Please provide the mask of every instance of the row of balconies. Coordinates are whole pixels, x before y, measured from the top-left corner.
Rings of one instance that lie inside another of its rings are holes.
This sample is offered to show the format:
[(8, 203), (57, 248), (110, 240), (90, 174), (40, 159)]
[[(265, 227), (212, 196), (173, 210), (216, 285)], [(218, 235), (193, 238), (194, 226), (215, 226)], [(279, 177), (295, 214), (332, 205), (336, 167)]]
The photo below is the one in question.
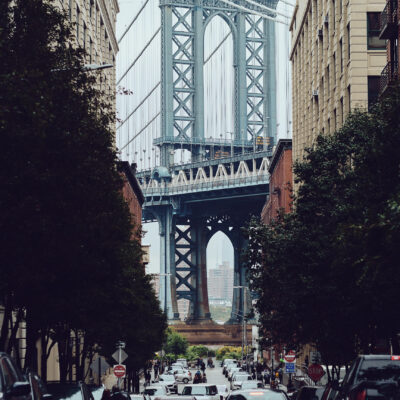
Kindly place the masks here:
[[(380, 19), (380, 32), (379, 39), (393, 40), (393, 43), (399, 36), (399, 25), (398, 27), (399, 18), (398, 11), (399, 13), (398, 0), (388, 0), (384, 9), (381, 14)], [(382, 94), (389, 86), (393, 82), (399, 79), (399, 66), (397, 60), (388, 60), (387, 64), (384, 68), (381, 73), (380, 84), (380, 94)]]

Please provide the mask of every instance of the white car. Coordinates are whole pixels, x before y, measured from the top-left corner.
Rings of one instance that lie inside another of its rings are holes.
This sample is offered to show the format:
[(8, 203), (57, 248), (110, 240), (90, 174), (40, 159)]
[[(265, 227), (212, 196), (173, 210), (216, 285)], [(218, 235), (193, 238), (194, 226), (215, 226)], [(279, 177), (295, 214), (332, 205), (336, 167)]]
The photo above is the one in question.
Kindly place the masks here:
[(177, 382), (182, 382), (186, 384), (192, 381), (192, 375), (190, 371), (183, 369), (173, 370), (173, 374)]
[(210, 384), (196, 384), (192, 385), (185, 385), (183, 389), (181, 394), (184, 396), (194, 396), (198, 400), (220, 400), (220, 396), (217, 389), (216, 385)]
[(264, 384), (262, 382), (253, 380), (246, 380), (248, 381), (237, 382), (237, 384), (238, 390), (255, 389), (264, 388)]
[(164, 385), (168, 387), (169, 391), (175, 393), (177, 392), (177, 383), (175, 379), (175, 376), (171, 374), (172, 375), (167, 374), (163, 374), (158, 376), (158, 384)]
[(186, 359), (177, 359), (176, 364), (181, 364), (184, 368), (188, 368), (188, 364)]
[(227, 397), (229, 393), (229, 391), (227, 387), (227, 385), (216, 385), (218, 393), (220, 397), (220, 400), (225, 400)]
[(233, 367), (235, 368), (230, 368), (230, 369), (228, 373), (228, 380), (231, 380), (234, 374), (238, 372), (242, 372), (244, 373), (246, 372), (243, 368), (239, 367)]
[(166, 396), (170, 394), (170, 392), (167, 386), (165, 385), (159, 385), (155, 386), (149, 386), (144, 389), (143, 395), (146, 400), (152, 400), (157, 396)]
[(238, 389), (241, 383), (241, 382), (245, 381), (252, 380), (252, 378), (250, 375), (246, 374), (235, 374), (231, 382), (231, 390), (234, 390)]

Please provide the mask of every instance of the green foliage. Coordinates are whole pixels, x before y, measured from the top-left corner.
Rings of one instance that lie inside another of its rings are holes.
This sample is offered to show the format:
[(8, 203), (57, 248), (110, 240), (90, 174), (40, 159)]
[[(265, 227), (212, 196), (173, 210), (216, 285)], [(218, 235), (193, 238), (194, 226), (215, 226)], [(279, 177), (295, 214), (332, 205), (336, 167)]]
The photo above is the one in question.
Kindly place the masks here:
[[(113, 350), (118, 339), (125, 340), (132, 356), (127, 362), (138, 363), (151, 357), (154, 350), (161, 347), (166, 322), (141, 262), (141, 247), (139, 241), (131, 239), (132, 225), (128, 208), (122, 196), (122, 178), (116, 167), (118, 160), (114, 144), (114, 116), (112, 101), (96, 89), (96, 73), (83, 72), (84, 52), (72, 46), (71, 27), (67, 18), (50, 2), (39, 0), (6, 0), (0, 6), (0, 132), (2, 143), (0, 154), (0, 184), (2, 188), (0, 199), (0, 230), (5, 233), (0, 249), (0, 301), (9, 316), (13, 310), (22, 310), (27, 319), (28, 335), (27, 363), (34, 366), (33, 349), (39, 336), (44, 340), (52, 339), (59, 344), (61, 379), (65, 379), (70, 330), (84, 338), (82, 361), (99, 345), (108, 356)], [(0, 350), (10, 350), (4, 346), (10, 342), (7, 329), (1, 329)], [(82, 379), (83, 371), (79, 365), (77, 377)]]
[(166, 333), (166, 343), (164, 347), (165, 352), (168, 353), (174, 354), (176, 357), (181, 354), (185, 354), (187, 352), (188, 346), (187, 340), (182, 335), (177, 332), (172, 328), (167, 328)]
[(241, 357), (241, 351), (242, 351), (241, 347), (229, 346), (223, 346), (216, 351), (216, 357), (218, 360), (231, 359), (240, 359)]
[(209, 350), (206, 346), (202, 345), (192, 345), (194, 346), (189, 346), (188, 351), (190, 351), (197, 355), (197, 357), (207, 357)]
[(370, 352), (380, 338), (392, 343), (398, 349), (396, 333), (400, 331), (400, 321), (396, 308), (400, 298), (399, 254), (400, 154), (400, 90), (396, 87), (369, 113), (357, 111), (348, 117), (343, 127), (332, 135), (318, 136), (314, 147), (307, 150), (304, 160), (295, 164), (294, 171), (299, 187), (292, 214), (279, 216), (270, 226), (262, 226), (254, 219), (248, 228), (249, 246), (247, 257), (253, 289), (260, 295), (257, 307), (260, 314), (264, 343), (282, 344), (298, 349), (307, 343), (314, 343), (321, 352), (325, 363), (337, 365), (347, 364), (359, 351)]

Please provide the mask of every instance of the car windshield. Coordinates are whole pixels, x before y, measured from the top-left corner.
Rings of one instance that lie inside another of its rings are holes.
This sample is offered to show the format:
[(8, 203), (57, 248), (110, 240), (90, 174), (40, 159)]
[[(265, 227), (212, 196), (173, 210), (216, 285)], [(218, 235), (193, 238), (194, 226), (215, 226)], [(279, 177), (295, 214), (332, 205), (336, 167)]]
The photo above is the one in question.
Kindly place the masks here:
[(234, 376), (234, 380), (237, 381), (242, 381), (249, 380), (247, 379), (251, 376), (247, 375), (241, 374), (240, 375), (238, 374)]
[(400, 361), (384, 360), (364, 360), (361, 366), (361, 368), (357, 377), (357, 381), (363, 381), (386, 382), (391, 381), (398, 382), (400, 378)]
[(208, 395), (213, 395), (217, 394), (217, 390), (215, 386), (185, 386), (182, 391), (182, 395), (195, 395), (199, 396)]
[(52, 396), (53, 400), (60, 400), (64, 399), (73, 400), (82, 400), (82, 392), (79, 384), (72, 384), (64, 383), (66, 384), (58, 383), (48, 383), (47, 386), (48, 391)]
[(158, 394), (162, 394), (162, 392), (161, 388), (147, 388), (146, 390), (145, 388), (144, 394), (147, 395), (154, 396), (152, 395)]

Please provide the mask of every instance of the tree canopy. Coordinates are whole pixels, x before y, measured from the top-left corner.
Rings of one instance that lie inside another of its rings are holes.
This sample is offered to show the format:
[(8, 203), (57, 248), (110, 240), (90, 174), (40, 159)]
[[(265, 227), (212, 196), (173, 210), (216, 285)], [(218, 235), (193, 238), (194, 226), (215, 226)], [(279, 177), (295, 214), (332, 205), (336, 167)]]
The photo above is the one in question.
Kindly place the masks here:
[(399, 248), (400, 170), (400, 92), (396, 86), (369, 112), (357, 110), (348, 116), (343, 127), (330, 135), (319, 135), (313, 147), (306, 150), (304, 159), (294, 164), (294, 173), (299, 186), (292, 213), (287, 215), (281, 213), (271, 225), (263, 226), (256, 220), (251, 221), (248, 231), (249, 236), (248, 265), (253, 288), (259, 295), (258, 308), (265, 342), (289, 345), (299, 349), (307, 343), (314, 344), (321, 352), (325, 363), (339, 365), (349, 363), (359, 351), (372, 352), (382, 340), (393, 345), (394, 351), (399, 351), (397, 334), (400, 330), (400, 320), (397, 305), (400, 299)]
[(0, 303), (6, 311), (0, 337), (0, 350), (10, 351), (15, 342), (15, 333), (8, 330), (8, 324), (27, 319), (27, 363), (35, 366), (35, 343), (40, 335), (46, 344), (50, 338), (59, 345), (61, 373), (62, 380), (71, 369), (63, 361), (68, 351), (71, 331), (81, 338), (86, 357), (97, 346), (108, 352), (118, 339), (126, 340), (131, 352), (137, 354), (137, 363), (148, 358), (161, 346), (165, 320), (142, 264), (140, 241), (131, 238), (132, 220), (122, 194), (122, 178), (116, 167), (118, 161), (114, 141), (115, 118), (111, 99), (99, 91), (96, 84), (97, 74), (83, 71), (85, 51), (74, 46), (69, 19), (50, 2), (41, 0), (8, 0), (0, 3), (0, 135), (2, 143), (0, 154), (0, 184), (2, 188), (0, 199), (0, 229), (3, 233), (0, 250)]

